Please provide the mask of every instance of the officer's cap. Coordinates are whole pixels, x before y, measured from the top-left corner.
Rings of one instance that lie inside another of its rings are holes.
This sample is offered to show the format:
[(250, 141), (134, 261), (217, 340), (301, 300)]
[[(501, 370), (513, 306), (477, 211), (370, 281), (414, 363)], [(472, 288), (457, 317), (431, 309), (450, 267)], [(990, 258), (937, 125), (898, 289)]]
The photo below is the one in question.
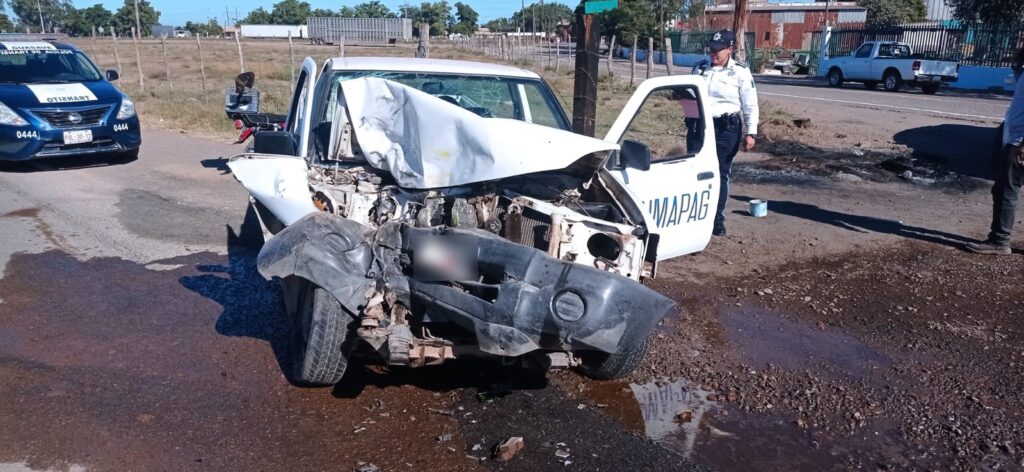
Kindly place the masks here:
[(733, 46), (735, 45), (736, 37), (732, 31), (726, 29), (716, 32), (712, 37), (711, 41), (708, 42), (708, 47), (713, 53)]

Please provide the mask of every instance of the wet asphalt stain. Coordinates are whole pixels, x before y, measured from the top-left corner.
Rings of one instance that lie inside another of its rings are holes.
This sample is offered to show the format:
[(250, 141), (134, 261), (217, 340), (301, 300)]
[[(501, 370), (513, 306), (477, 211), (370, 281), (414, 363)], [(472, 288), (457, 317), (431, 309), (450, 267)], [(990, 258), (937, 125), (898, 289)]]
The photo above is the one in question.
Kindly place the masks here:
[(40, 208), (25, 208), (27, 209), (14, 210), (1, 215), (0, 218), (20, 218), (29, 219), (32, 223), (33, 228), (32, 232), (37, 234), (46, 240), (51, 247), (64, 250), (68, 250), (68, 245), (65, 239), (59, 235), (51, 228), (47, 222), (40, 217)]
[(156, 240), (198, 244), (215, 244), (223, 241), (223, 231), (220, 226), (201, 224), (200, 215), (209, 212), (207, 208), (191, 206), (150, 191), (138, 189), (125, 189), (119, 193), (117, 219), (127, 230), (137, 235)]

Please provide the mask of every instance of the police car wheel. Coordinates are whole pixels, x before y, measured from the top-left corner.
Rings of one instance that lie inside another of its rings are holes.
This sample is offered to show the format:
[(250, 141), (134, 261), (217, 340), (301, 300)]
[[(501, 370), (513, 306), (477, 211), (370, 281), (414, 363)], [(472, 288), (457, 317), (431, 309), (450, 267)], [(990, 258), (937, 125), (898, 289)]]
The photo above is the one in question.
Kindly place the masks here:
[(840, 69), (836, 68), (832, 68), (828, 73), (828, 77), (827, 75), (829, 85), (833, 87), (841, 87), (844, 81), (842, 73)]

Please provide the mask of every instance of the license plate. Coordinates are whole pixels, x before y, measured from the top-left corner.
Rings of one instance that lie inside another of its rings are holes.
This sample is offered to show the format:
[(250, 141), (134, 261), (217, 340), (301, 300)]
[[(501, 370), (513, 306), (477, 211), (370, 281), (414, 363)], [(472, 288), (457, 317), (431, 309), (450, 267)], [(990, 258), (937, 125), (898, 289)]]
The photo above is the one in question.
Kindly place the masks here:
[(93, 140), (92, 130), (75, 130), (73, 131), (65, 131), (63, 134), (63, 139), (65, 144), (71, 144), (88, 143)]

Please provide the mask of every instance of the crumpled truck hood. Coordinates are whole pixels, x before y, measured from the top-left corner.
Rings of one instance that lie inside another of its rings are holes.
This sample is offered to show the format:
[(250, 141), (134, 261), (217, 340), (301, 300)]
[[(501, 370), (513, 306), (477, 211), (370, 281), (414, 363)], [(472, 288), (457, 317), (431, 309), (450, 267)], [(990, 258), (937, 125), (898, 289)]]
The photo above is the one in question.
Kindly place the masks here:
[(373, 167), (390, 172), (402, 188), (429, 189), (456, 186), (572, 167), (583, 172), (594, 172), (604, 164), (611, 152), (620, 148), (615, 144), (557, 129), (512, 119), (486, 118), (416, 89), (384, 79), (366, 77), (341, 82), (343, 98), (355, 136), (364, 157)]

